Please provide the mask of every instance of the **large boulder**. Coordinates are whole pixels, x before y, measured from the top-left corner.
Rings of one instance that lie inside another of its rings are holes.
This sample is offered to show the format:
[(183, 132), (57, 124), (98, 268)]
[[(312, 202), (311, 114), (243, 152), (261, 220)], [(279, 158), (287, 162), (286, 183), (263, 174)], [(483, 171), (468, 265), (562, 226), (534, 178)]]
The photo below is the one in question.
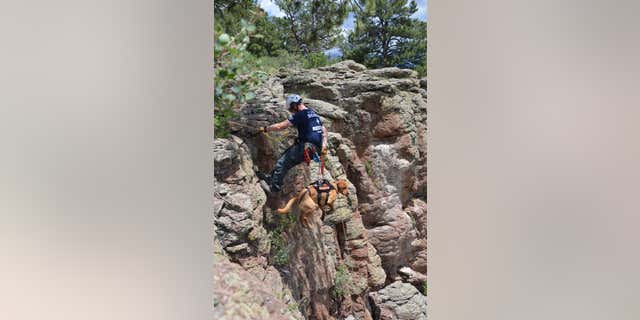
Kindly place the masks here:
[(419, 292), (415, 287), (409, 284), (398, 281), (378, 291), (369, 293), (369, 297), (373, 310), (374, 319), (379, 320), (427, 320), (427, 304), (426, 297)]
[(364, 71), (367, 69), (364, 65), (357, 63), (352, 60), (345, 60), (329, 66), (323, 67), (318, 68), (319, 70), (333, 72), (339, 72), (354, 71), (359, 72)]
[(287, 300), (285, 294), (281, 294), (285, 289), (277, 273), (268, 273), (269, 277), (258, 278), (238, 265), (218, 256), (214, 261), (213, 315), (213, 319), (246, 320), (261, 320), (265, 319), (282, 320), (300, 320), (305, 319), (297, 308), (296, 302), (291, 299)]
[(389, 78), (417, 78), (417, 72), (413, 70), (409, 69), (402, 69), (395, 67), (389, 67), (387, 68), (375, 69), (366, 71), (368, 74), (380, 77)]

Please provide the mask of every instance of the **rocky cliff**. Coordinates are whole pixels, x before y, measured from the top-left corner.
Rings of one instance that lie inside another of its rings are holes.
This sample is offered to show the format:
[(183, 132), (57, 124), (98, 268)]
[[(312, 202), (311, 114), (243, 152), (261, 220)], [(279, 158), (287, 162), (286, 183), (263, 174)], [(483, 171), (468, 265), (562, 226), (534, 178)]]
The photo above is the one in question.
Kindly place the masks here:
[[(427, 229), (426, 191), (427, 113), (426, 79), (418, 79), (414, 71), (391, 68), (369, 70), (351, 60), (317, 69), (282, 72), (268, 79), (257, 91), (256, 99), (239, 110), (241, 125), (232, 125), (233, 136), (214, 140), (214, 293), (215, 319), (426, 319)], [(287, 93), (297, 93), (303, 96), (305, 104), (319, 114), (330, 133), (325, 176), (331, 180), (341, 178), (350, 181), (350, 196), (338, 196), (332, 212), (317, 212), (311, 228), (304, 228), (297, 220), (297, 210), (289, 215), (277, 215), (274, 210), (319, 176), (318, 164), (300, 165), (288, 172), (282, 194), (268, 197), (260, 187), (256, 172), (270, 172), (276, 159), (292, 142), (296, 135), (295, 129), (256, 135), (246, 128), (263, 126), (284, 120), (289, 115), (282, 103)]]

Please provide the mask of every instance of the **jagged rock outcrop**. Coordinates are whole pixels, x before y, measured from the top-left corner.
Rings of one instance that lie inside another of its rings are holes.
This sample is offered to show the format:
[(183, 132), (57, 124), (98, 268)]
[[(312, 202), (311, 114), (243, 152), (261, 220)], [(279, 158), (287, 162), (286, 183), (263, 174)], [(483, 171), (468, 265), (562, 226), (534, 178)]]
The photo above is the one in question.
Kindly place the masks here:
[(267, 237), (267, 233), (262, 224), (264, 205), (266, 201), (266, 195), (259, 185), (252, 167), (252, 162), (246, 145), (237, 136), (230, 139), (215, 139), (214, 144), (214, 163), (215, 167), (214, 174), (216, 178), (214, 186), (215, 193), (214, 200), (214, 223), (217, 229), (216, 235), (221, 245), (233, 261), (240, 262), (244, 267), (250, 264), (266, 266), (266, 259), (259, 259), (269, 252), (269, 243)]
[[(427, 307), (423, 295), (416, 289), (425, 285), (427, 269), (426, 206), (426, 79), (418, 79), (415, 71), (392, 68), (370, 70), (352, 61), (344, 61), (330, 66), (308, 70), (296, 70), (270, 77), (256, 92), (256, 99), (239, 110), (241, 125), (231, 127), (233, 134), (230, 138), (214, 140), (215, 170), (214, 224), (217, 244), (216, 250), (264, 283), (262, 287), (277, 293), (278, 302), (286, 305), (291, 317), (302, 316), (306, 319), (379, 319), (383, 316), (405, 316), (406, 305), (418, 308), (418, 315)], [(274, 210), (320, 175), (318, 164), (300, 165), (291, 170), (285, 180), (283, 192), (277, 196), (267, 197), (259, 186), (256, 171), (269, 172), (278, 156), (291, 144), (296, 135), (294, 129), (257, 135), (249, 129), (282, 121), (289, 115), (283, 104), (285, 93), (301, 93), (306, 105), (317, 112), (330, 132), (325, 176), (331, 180), (341, 178), (349, 181), (350, 196), (338, 196), (333, 212), (317, 213), (310, 228), (305, 228), (295, 221), (297, 211), (288, 216), (278, 216)], [(413, 294), (405, 302), (395, 294), (397, 290)], [(407, 286), (414, 288), (417, 298)]]
[(278, 272), (272, 267), (268, 269), (264, 278), (260, 278), (245, 270), (242, 266), (231, 262), (222, 257), (218, 257), (214, 263), (214, 288), (213, 292), (214, 304), (214, 319), (243, 320), (262, 320), (266, 319), (281, 320), (300, 320), (305, 319), (297, 309), (295, 302), (290, 297), (288, 301), (285, 292), (288, 288), (283, 284)]
[[(397, 268), (406, 265), (426, 275), (426, 263), (414, 256), (426, 256), (426, 221), (416, 221), (415, 216), (426, 217), (426, 207), (413, 205), (416, 199), (426, 199), (426, 144), (427, 138), (425, 81), (417, 79), (414, 71), (395, 68), (386, 68), (374, 70), (365, 70), (348, 60), (320, 70), (306, 70), (295, 72), (283, 80), (284, 92), (300, 92), (311, 101), (310, 105), (320, 109), (319, 113), (330, 120), (329, 130), (340, 133), (341, 137), (338, 142), (347, 147), (339, 149), (337, 155), (346, 168), (348, 177), (358, 190), (359, 209), (371, 241), (381, 257), (386, 271), (391, 279), (395, 278)], [(323, 100), (318, 104), (314, 99)], [(419, 224), (422, 231), (418, 231)]]
[(240, 138), (233, 136), (228, 139), (214, 139), (214, 197), (213, 201), (214, 267), (214, 302), (216, 319), (278, 319), (287, 320), (304, 318), (300, 312), (289, 288), (285, 284), (280, 274), (273, 266), (269, 266), (267, 256), (270, 250), (270, 240), (262, 223), (266, 199), (266, 195), (259, 185), (247, 146)]
[(427, 320), (426, 298), (412, 285), (397, 281), (379, 291), (370, 293), (369, 296), (374, 312), (375, 319), (384, 320)]

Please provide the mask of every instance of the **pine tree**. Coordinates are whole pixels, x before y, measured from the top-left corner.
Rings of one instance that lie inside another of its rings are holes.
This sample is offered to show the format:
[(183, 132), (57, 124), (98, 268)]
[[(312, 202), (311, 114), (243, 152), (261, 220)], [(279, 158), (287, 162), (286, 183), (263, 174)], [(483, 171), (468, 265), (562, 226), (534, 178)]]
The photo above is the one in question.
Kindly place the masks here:
[(306, 55), (313, 53), (317, 53), (334, 46), (340, 33), (342, 24), (348, 13), (349, 1), (345, 0), (311, 0), (307, 1), (297, 0), (276, 0), (275, 2), (285, 14), (284, 19), (288, 22), (289, 32), (289, 36), (295, 41), (295, 46), (291, 46), (288, 50), (293, 51), (298, 51)]
[(401, 62), (411, 62), (417, 65), (423, 65), (426, 61), (426, 23), (410, 17), (417, 11), (417, 5), (415, 1), (399, 0), (352, 0), (352, 6), (356, 21), (356, 28), (349, 36), (342, 48), (345, 58), (352, 59), (371, 67), (382, 67), (391, 66)]
[(258, 8), (256, 0), (216, 0), (214, 3), (214, 24), (216, 33), (220, 33), (224, 32), (230, 34), (236, 34), (241, 30), (240, 21), (243, 19), (247, 21), (251, 21)]
[(248, 50), (257, 57), (268, 56), (276, 56), (286, 49), (287, 39), (281, 35), (286, 34), (287, 27), (284, 19), (267, 15), (264, 12), (258, 20), (257, 18), (255, 24), (257, 33), (251, 40), (251, 42), (248, 47)]

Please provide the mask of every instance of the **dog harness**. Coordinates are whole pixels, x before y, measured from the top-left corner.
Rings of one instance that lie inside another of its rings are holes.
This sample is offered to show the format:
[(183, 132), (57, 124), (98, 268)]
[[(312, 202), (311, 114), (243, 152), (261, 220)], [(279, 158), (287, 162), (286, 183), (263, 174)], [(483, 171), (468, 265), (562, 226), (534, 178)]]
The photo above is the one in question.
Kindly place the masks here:
[[(326, 206), (329, 198), (329, 192), (335, 188), (329, 183), (330, 182), (326, 179), (321, 180), (323, 181), (318, 180), (306, 187), (306, 192), (310, 194), (310, 190), (309, 187), (313, 186), (317, 193), (317, 203), (319, 207), (321, 207)], [(322, 195), (322, 194), (326, 194), (324, 205), (321, 203)]]

